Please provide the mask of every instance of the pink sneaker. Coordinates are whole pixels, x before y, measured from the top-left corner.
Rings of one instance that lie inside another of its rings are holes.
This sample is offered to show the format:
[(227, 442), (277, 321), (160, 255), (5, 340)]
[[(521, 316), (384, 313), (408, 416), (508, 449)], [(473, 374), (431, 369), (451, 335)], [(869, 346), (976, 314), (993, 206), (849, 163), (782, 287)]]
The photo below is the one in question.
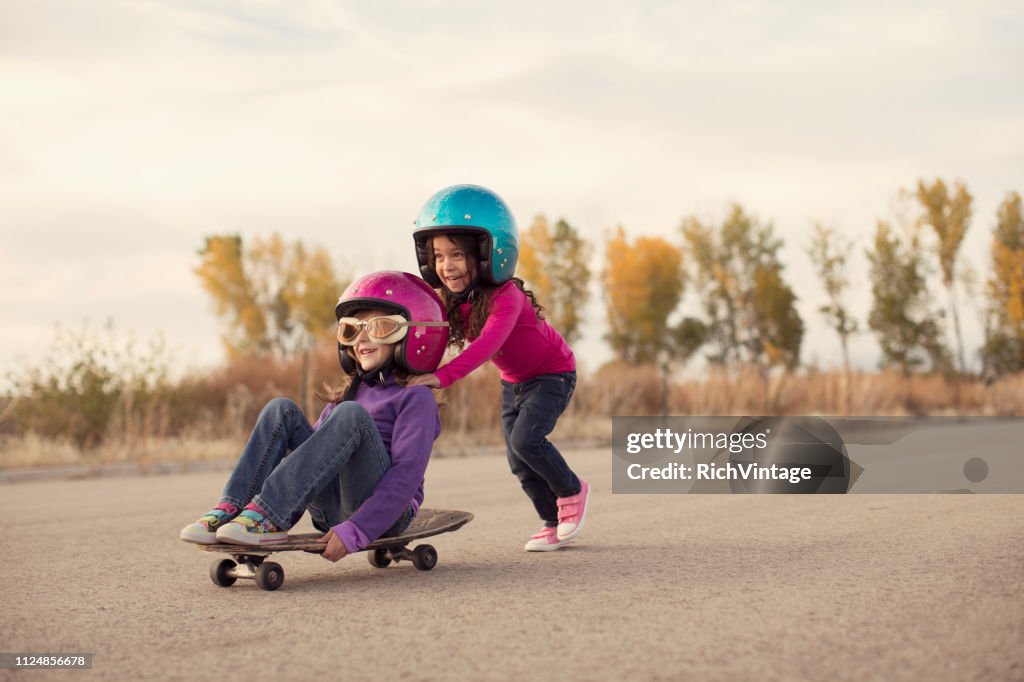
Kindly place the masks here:
[(558, 513), (557, 539), (563, 541), (569, 540), (577, 536), (583, 527), (589, 504), (590, 486), (580, 478), (581, 490), (577, 495), (557, 499)]
[(568, 540), (562, 541), (557, 538), (556, 528), (545, 526), (537, 533), (525, 544), (524, 549), (532, 552), (551, 551), (556, 550), (570, 542)]

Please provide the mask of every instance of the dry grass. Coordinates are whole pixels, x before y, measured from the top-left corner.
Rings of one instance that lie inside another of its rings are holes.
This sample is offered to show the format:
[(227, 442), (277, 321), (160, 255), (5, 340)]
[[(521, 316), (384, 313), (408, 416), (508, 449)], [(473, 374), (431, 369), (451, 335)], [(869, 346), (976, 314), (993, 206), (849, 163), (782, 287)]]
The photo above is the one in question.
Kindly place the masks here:
[(107, 439), (101, 446), (93, 448), (82, 448), (67, 439), (45, 438), (33, 433), (17, 436), (8, 436), (0, 440), (0, 469), (16, 469), (34, 467), (55, 467), (94, 466), (124, 463), (145, 465), (161, 462), (187, 462), (231, 460), (237, 457), (245, 438), (202, 438), (188, 437), (154, 438), (131, 442), (115, 439)]
[[(940, 376), (914, 376), (908, 379), (896, 373), (854, 373), (848, 382), (841, 373), (778, 374), (765, 379), (755, 372), (714, 372), (703, 378), (665, 383), (656, 368), (610, 364), (591, 376), (581, 377), (574, 397), (551, 438), (560, 444), (611, 442), (611, 416), (660, 415), (778, 415), (869, 416), (945, 415), (1024, 416), (1024, 373), (1005, 377), (991, 384), (963, 379), (959, 385)], [(282, 394), (300, 402), (300, 361), (282, 362), (264, 359), (236, 362), (207, 376), (186, 378), (157, 409), (135, 418), (125, 409), (112, 418), (101, 446), (83, 449), (59, 434), (46, 435), (9, 429), (0, 437), (0, 469), (53, 466), (229, 460), (236, 458), (261, 407), (271, 398)], [(501, 389), (496, 371), (488, 365), (444, 392), (443, 433), (436, 446), (438, 456), (456, 456), (504, 447), (501, 424)], [(313, 375), (329, 383), (341, 378), (333, 347), (322, 347), (316, 352)], [(309, 414), (314, 420), (322, 404), (311, 400)]]

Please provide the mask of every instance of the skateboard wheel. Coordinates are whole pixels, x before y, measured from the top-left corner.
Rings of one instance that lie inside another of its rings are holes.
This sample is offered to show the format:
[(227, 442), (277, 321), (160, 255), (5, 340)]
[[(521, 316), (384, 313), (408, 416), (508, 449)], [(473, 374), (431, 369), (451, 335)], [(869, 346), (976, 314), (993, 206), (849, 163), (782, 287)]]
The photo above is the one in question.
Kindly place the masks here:
[(258, 567), (255, 574), (255, 581), (260, 588), (267, 591), (272, 591), (276, 590), (283, 584), (284, 576), (283, 568), (278, 564), (274, 562), (263, 562)]
[(413, 551), (412, 561), (417, 570), (426, 571), (433, 569), (436, 565), (438, 556), (436, 550), (430, 545), (419, 545)]
[(210, 568), (210, 576), (213, 582), (222, 587), (228, 587), (234, 584), (237, 579), (231, 573), (236, 566), (236, 563), (230, 559), (222, 559), (214, 562)]
[(370, 565), (376, 568), (386, 568), (391, 562), (387, 550), (383, 548), (380, 548), (369, 551), (367, 555)]

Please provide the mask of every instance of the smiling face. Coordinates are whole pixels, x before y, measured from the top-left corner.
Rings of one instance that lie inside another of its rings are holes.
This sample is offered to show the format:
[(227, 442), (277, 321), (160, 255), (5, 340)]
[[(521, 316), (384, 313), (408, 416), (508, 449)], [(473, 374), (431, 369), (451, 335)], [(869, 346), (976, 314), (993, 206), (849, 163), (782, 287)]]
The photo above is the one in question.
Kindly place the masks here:
[(444, 286), (453, 293), (458, 294), (466, 290), (474, 284), (477, 274), (476, 259), (470, 249), (476, 240), (470, 237), (443, 235), (437, 235), (431, 241), (431, 250), (434, 263), (434, 270)]
[[(359, 332), (352, 350), (358, 363), (364, 372), (368, 372), (378, 368), (394, 355), (395, 349), (395, 344), (377, 344), (372, 341), (364, 328)], [(360, 320), (385, 316), (390, 313), (379, 310), (363, 310), (352, 315)]]

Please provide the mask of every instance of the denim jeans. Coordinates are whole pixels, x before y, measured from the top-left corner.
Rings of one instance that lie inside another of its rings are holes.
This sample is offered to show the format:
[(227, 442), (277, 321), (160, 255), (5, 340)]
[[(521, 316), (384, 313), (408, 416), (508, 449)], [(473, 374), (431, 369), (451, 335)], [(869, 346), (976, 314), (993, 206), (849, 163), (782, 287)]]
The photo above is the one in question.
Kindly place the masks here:
[[(391, 460), (373, 420), (365, 408), (352, 401), (339, 403), (316, 432), (296, 403), (283, 398), (274, 398), (263, 408), (240, 458), (224, 489), (222, 500), (241, 508), (254, 501), (280, 530), (289, 530), (308, 508), (314, 527), (324, 532), (350, 517), (372, 493), (391, 465)], [(385, 535), (394, 535), (403, 531), (410, 523), (413, 513), (410, 505)]]
[(576, 372), (545, 374), (521, 383), (512, 383), (502, 380), (502, 420), (509, 464), (546, 526), (557, 526), (557, 498), (575, 495), (581, 491), (581, 483), (557, 449), (547, 438), (554, 428), (558, 418), (567, 406), (576, 386)]

